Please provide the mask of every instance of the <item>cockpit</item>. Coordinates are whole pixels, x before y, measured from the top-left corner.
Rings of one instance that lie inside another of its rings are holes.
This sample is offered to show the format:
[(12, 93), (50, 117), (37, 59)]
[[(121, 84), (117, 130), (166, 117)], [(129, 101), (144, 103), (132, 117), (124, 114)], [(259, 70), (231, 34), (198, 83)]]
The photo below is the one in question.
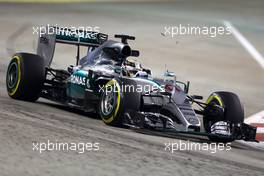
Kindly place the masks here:
[(107, 52), (106, 48), (113, 47), (113, 45), (117, 42), (109, 40), (102, 45), (96, 48), (94, 47), (89, 47), (87, 51), (87, 55), (80, 59), (79, 64), (80, 65), (83, 67), (87, 66), (104, 65), (119, 65), (121, 60), (121, 59), (117, 58), (120, 57), (120, 56)]

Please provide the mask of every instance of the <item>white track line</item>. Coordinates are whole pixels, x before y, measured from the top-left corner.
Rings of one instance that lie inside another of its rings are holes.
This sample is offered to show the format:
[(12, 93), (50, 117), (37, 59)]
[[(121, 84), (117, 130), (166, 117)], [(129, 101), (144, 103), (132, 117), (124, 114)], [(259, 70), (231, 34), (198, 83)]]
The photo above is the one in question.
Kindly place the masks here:
[(245, 119), (245, 123), (249, 124), (252, 123), (263, 123), (264, 125), (264, 110), (263, 110), (259, 112), (255, 114), (254, 114), (249, 117)]
[(254, 47), (238, 30), (229, 22), (227, 21), (225, 21), (223, 22), (226, 27), (230, 28), (230, 29), (232, 33), (236, 38), (243, 46), (251, 55), (259, 64), (264, 70), (264, 59), (263, 57)]

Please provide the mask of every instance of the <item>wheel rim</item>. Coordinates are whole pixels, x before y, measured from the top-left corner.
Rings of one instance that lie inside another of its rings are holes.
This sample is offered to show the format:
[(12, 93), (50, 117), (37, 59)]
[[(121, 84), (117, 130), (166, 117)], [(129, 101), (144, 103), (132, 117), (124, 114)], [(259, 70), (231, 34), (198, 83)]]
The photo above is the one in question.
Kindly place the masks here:
[(16, 62), (12, 62), (14, 63), (11, 63), (8, 69), (7, 76), (7, 82), (8, 88), (12, 89), (16, 86), (18, 79), (18, 73), (19, 75), (18, 71), (19, 72), (17, 63)]
[(113, 111), (115, 108), (116, 102), (116, 98), (115, 93), (112, 86), (109, 86), (107, 87), (102, 99), (101, 104), (101, 110), (103, 115), (106, 116), (110, 115)]

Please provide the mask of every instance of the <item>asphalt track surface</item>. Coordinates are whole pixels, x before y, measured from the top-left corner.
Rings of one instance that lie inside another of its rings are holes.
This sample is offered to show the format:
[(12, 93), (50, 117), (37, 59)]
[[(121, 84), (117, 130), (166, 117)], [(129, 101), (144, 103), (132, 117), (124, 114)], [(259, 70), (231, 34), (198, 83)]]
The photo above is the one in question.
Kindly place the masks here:
[[(142, 134), (129, 129), (123, 129), (106, 126), (96, 115), (86, 114), (40, 99), (35, 103), (10, 100), (5, 89), (5, 72), (11, 55), (18, 51), (36, 52), (37, 35), (32, 35), (32, 26), (51, 24), (56, 24), (64, 26), (99, 26), (101, 31), (110, 34), (111, 39), (115, 33), (123, 33), (137, 36), (136, 41), (130, 43), (136, 48), (142, 50), (140, 59), (146, 67), (152, 68), (153, 73), (159, 75), (164, 71), (165, 63), (169, 69), (177, 73), (178, 79), (191, 81), (191, 93), (200, 94), (206, 97), (212, 92), (218, 90), (226, 90), (236, 92), (240, 97), (245, 107), (246, 117), (264, 109), (264, 71), (252, 57), (232, 35), (225, 35), (214, 38), (203, 36), (178, 36), (174, 38), (165, 37), (161, 34), (164, 30), (164, 26), (174, 26), (178, 24), (209, 25), (222, 25), (223, 19), (231, 22), (254, 46), (264, 56), (264, 20), (264, 1), (198, 1), (183, 1), (156, 3), (112, 3), (48, 4), (0, 4), (0, 97), (0, 175), (127, 175), (264, 175), (264, 156), (263, 151), (242, 145), (236, 142), (232, 143), (232, 151), (216, 151), (218, 152), (188, 150), (171, 153), (165, 150), (165, 143), (184, 141), (188, 140), (202, 144), (204, 142), (210, 144), (207, 140), (201, 138), (197, 139), (182, 137), (169, 138), (152, 135)], [(77, 142), (100, 142), (100, 151), (86, 151), (82, 154), (72, 151), (45, 151), (41, 154), (33, 149), (32, 142), (62, 142), (66, 143)], [(75, 47), (58, 47), (56, 51), (54, 66), (64, 68), (68, 65), (75, 63)]]

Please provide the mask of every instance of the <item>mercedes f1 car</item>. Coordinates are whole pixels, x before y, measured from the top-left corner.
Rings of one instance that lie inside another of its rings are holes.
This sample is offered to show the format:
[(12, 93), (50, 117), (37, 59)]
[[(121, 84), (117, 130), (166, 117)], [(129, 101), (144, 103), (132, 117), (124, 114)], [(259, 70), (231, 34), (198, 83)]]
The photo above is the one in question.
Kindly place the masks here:
[[(16, 53), (12, 58), (7, 69), (6, 82), (7, 91), (9, 96), (14, 99), (29, 101), (35, 101), (40, 97), (61, 103), (66, 106), (80, 109), (84, 111), (98, 113), (105, 124), (116, 126), (127, 126), (133, 128), (152, 130), (166, 133), (167, 132), (194, 134), (208, 136), (211, 141), (226, 142), (240, 139), (250, 141), (255, 141), (256, 131), (255, 127), (243, 123), (244, 119), (244, 114), (243, 107), (237, 95), (233, 93), (221, 91), (212, 93), (205, 103), (200, 101), (204, 98), (196, 95), (189, 95), (189, 82), (185, 83), (177, 80), (173, 72), (165, 71), (164, 75), (164, 79), (152, 77), (150, 69), (143, 68), (140, 63), (130, 58), (139, 56), (139, 51), (131, 49), (128, 40), (134, 40), (136, 37), (125, 35), (115, 35), (115, 39), (120, 37), (121, 41), (108, 40), (108, 35), (92, 31), (70, 30), (72, 29), (54, 27), (53, 29), (47, 28), (45, 33), (39, 37), (38, 43), (37, 54), (23, 53)], [(51, 68), (55, 47), (59, 43), (73, 45), (77, 47), (76, 65), (71, 65), (64, 70)], [(80, 47), (87, 47), (87, 54), (81, 58), (80, 54)], [(194, 108), (193, 104), (198, 105), (196, 109)]]

